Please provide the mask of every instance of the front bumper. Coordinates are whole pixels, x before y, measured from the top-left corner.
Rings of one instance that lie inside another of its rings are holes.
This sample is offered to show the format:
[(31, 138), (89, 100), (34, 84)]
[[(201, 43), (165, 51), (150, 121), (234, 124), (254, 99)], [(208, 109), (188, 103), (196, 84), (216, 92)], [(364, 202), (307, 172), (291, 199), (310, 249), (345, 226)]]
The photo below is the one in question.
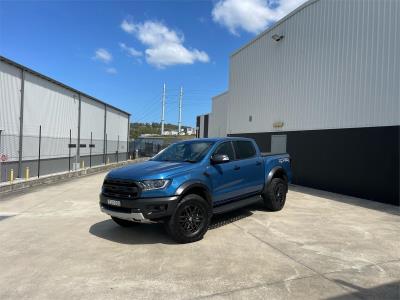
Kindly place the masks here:
[[(114, 198), (100, 194), (100, 207), (101, 211), (109, 215), (117, 218), (139, 222), (153, 222), (172, 215), (176, 208), (179, 196), (176, 196), (157, 198), (124, 199)], [(116, 200), (121, 202), (121, 206), (108, 205), (108, 200)]]

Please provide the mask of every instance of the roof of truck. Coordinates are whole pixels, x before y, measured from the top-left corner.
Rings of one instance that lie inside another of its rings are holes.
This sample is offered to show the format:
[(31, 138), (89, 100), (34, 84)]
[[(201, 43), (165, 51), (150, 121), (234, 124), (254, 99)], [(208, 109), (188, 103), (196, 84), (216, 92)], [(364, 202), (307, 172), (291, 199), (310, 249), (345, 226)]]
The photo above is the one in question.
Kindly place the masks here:
[(252, 139), (243, 137), (221, 137), (219, 138), (201, 138), (189, 140), (186, 141), (190, 142), (189, 141), (195, 142), (194, 141), (214, 142), (224, 141), (239, 140), (243, 140), (252, 141)]

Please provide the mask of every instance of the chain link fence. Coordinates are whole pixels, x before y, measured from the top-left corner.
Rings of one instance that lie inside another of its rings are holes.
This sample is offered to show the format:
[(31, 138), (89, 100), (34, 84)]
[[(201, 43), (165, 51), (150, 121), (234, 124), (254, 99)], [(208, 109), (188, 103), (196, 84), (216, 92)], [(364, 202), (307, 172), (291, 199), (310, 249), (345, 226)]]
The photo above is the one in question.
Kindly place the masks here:
[(42, 136), (42, 128), (38, 127), (38, 136), (23, 135), (22, 140), (22, 146), (20, 150), (20, 138), (18, 134), (10, 134), (4, 131), (0, 131), (0, 182), (11, 181), (17, 177), (22, 178), (38, 177), (49, 174), (61, 172), (70, 171), (81, 168), (86, 168), (111, 163), (127, 160), (129, 155), (127, 149), (128, 146), (126, 141), (120, 141), (119, 137), (115, 140), (111, 140), (103, 139), (96, 138), (91, 132), (90, 138), (80, 139), (79, 144), (77, 138), (71, 136), (58, 138), (54, 137)]
[(180, 139), (170, 138), (162, 138), (144, 137), (140, 137), (131, 142), (129, 147), (130, 151), (130, 156), (131, 154), (133, 158), (137, 154), (141, 157), (151, 157), (155, 155), (170, 145), (176, 142), (180, 141)]

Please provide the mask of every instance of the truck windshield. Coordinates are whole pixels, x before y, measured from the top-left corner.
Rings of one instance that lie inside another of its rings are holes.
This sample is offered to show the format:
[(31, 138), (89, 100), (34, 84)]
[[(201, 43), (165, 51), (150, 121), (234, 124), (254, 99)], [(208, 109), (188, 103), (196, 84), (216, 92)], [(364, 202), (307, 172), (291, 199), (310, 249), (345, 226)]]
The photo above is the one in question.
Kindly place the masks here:
[(165, 149), (150, 160), (157, 161), (166, 161), (183, 162), (187, 162), (194, 163), (202, 160), (209, 150), (214, 143), (212, 142), (185, 142), (173, 144)]

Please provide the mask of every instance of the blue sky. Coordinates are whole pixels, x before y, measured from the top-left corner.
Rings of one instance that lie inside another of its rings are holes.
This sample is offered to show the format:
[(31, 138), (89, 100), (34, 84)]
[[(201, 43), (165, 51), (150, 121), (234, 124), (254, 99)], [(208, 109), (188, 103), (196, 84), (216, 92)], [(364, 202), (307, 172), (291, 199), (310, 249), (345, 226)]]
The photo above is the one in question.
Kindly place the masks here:
[(0, 54), (15, 61), (131, 113), (133, 121), (149, 122), (160, 120), (162, 86), (165, 81), (167, 88), (166, 122), (177, 123), (178, 92), (181, 85), (184, 89), (183, 110), (183, 125), (195, 126), (195, 116), (211, 111), (211, 97), (228, 89), (228, 79), (229, 55), (234, 51), (303, 2), (305, 0), (232, 0), (210, 1), (71, 1), (67, 2), (53, 1), (0, 1)]

